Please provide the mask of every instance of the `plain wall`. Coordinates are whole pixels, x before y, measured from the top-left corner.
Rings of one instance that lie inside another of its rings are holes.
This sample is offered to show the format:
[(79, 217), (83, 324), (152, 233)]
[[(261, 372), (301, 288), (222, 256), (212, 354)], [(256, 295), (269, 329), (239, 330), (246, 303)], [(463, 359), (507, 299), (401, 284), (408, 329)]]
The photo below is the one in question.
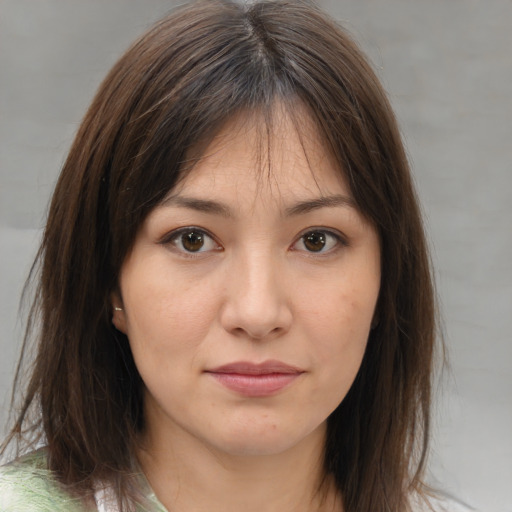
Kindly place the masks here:
[[(483, 512), (512, 512), (512, 288), (512, 168), (512, 2), (508, 0), (428, 0), (414, 2), (403, 0), (326, 0), (320, 3), (345, 25), (370, 55), (396, 109), (412, 164), (430, 236), (451, 367), (442, 380), (435, 425), (431, 474), (436, 484)], [(72, 137), (100, 80), (128, 44), (154, 20), (173, 6), (171, 1), (155, 0), (0, 0), (0, 406), (0, 424), (5, 425), (12, 376), (23, 330), (17, 320), (18, 298), (37, 245), (48, 200)]]

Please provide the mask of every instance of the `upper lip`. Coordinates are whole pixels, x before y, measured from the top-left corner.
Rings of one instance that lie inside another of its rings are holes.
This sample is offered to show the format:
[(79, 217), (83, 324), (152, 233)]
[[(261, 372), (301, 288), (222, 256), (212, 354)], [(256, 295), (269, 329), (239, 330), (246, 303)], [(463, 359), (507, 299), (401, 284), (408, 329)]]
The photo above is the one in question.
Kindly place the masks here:
[(268, 360), (260, 363), (256, 363), (244, 361), (233, 362), (207, 370), (208, 373), (223, 373), (230, 374), (251, 375), (282, 374), (294, 374), (303, 373), (304, 370), (295, 366), (287, 364), (283, 362), (275, 360)]

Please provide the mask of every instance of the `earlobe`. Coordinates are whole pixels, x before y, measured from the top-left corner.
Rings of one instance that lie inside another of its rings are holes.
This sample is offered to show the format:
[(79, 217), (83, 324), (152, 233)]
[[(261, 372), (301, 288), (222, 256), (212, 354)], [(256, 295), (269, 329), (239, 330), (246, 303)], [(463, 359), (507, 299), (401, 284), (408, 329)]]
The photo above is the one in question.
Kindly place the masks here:
[(111, 296), (112, 312), (112, 323), (116, 329), (126, 335), (126, 321), (125, 312), (122, 306), (122, 302), (120, 297), (118, 293), (113, 292)]
[(112, 318), (112, 323), (116, 329), (125, 334), (126, 334), (125, 321), (125, 313), (123, 309), (119, 307), (115, 306), (113, 307)]

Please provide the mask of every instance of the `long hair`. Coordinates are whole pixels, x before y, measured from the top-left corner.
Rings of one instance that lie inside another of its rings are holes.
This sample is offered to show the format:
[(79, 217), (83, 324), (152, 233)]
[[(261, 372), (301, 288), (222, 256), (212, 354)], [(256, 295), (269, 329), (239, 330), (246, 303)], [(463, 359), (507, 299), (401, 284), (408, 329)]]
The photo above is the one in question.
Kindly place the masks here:
[[(343, 29), (311, 3), (300, 1), (260, 1), (244, 7), (228, 0), (199, 1), (172, 12), (141, 37), (117, 62), (100, 87), (78, 131), (55, 189), (35, 267), (38, 283), (30, 324), (37, 327), (37, 351), (10, 441), (38, 434), (47, 447), (49, 467), (61, 482), (85, 496), (98, 479), (112, 484), (122, 502), (129, 496), (137, 439), (144, 423), (142, 383), (124, 335), (112, 328), (110, 296), (117, 284), (120, 268), (144, 219), (188, 171), (194, 148), (213, 137), (223, 122), (242, 110), (257, 110), (270, 116), (277, 100), (286, 105), (300, 131), (300, 105), (306, 107), (350, 187), (359, 209), (378, 231), (381, 244), (382, 278), (376, 318), (358, 376), (345, 399), (329, 418), (324, 470), (333, 475), (347, 512), (408, 511), (411, 491), (422, 491), (421, 480), (427, 449), (435, 327), (433, 286), (421, 218), (397, 124), (382, 87), (364, 56)], [(28, 328), (24, 347), (32, 335)]]

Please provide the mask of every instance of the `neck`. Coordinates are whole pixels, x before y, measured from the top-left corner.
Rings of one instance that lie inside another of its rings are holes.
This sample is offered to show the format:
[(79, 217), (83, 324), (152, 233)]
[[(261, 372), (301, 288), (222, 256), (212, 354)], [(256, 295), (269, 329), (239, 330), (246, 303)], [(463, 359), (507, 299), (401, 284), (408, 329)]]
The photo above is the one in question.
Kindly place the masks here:
[(242, 510), (246, 512), (338, 512), (342, 510), (341, 501), (331, 478), (326, 477), (323, 467), (323, 460), (325, 440), (325, 426), (303, 440), (299, 445), (277, 454), (253, 454), (249, 455), (227, 454), (202, 443), (183, 432), (174, 432), (172, 436), (164, 436), (158, 432), (147, 432), (143, 439), (143, 447), (138, 454), (143, 471), (160, 502), (170, 511), (177, 512), (233, 512)]

